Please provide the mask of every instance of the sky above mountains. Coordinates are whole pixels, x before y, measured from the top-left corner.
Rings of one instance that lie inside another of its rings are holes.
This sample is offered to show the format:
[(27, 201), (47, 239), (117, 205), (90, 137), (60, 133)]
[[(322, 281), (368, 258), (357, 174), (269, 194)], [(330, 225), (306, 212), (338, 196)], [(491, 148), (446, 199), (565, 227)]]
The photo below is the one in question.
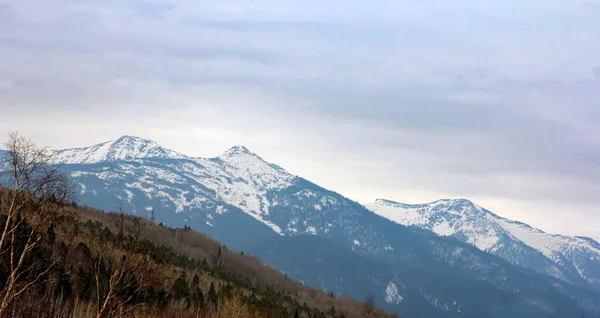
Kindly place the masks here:
[(152, 139), (164, 146), (192, 156), (212, 157), (239, 143), (287, 170), (365, 203), (379, 197), (411, 203), (430, 201), (443, 197), (466, 197), (505, 217), (521, 220), (548, 231), (600, 238), (600, 46), (600, 2), (574, 0), (520, 1), (353, 1), (341, 3), (317, 1), (226, 1), (154, 0), (143, 1), (7, 0), (0, 2), (0, 135), (16, 130), (51, 148), (86, 146), (128, 134)]

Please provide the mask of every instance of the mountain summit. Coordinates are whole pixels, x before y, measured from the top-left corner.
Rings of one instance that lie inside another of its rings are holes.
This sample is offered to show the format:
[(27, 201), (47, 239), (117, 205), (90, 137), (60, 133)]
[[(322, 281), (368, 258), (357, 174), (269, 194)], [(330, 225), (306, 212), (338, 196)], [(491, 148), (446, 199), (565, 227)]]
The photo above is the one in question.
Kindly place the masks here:
[(383, 199), (379, 199), (367, 206), (370, 210), (386, 218), (403, 225), (417, 227), (431, 231), (441, 236), (451, 236), (485, 251), (501, 257), (514, 265), (523, 267), (573, 283), (588, 283), (600, 291), (600, 244), (592, 239), (550, 234), (523, 223), (503, 218), (465, 199), (450, 200), (446, 199), (424, 204), (410, 205)]
[(224, 153), (220, 156), (242, 155), (256, 155), (245, 147), (245, 146), (238, 145), (229, 149)]
[(103, 162), (111, 162), (123, 160), (130, 160), (148, 158), (175, 158), (180, 159), (188, 157), (172, 150), (170, 150), (162, 147), (153, 141), (133, 136), (123, 136), (118, 139), (94, 145), (89, 147), (60, 150), (54, 152), (57, 161), (64, 164), (89, 164)]

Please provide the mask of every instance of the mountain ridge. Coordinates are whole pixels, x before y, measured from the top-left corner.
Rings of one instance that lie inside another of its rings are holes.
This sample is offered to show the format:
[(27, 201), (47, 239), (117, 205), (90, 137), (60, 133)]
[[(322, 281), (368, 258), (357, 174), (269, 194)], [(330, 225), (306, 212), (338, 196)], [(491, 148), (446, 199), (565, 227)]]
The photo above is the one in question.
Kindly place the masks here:
[[(389, 269), (384, 273), (368, 277), (369, 284), (355, 290), (353, 296), (360, 299), (366, 287), (389, 309), (405, 316), (427, 316), (432, 313), (448, 317), (485, 317), (490, 310), (499, 306), (507, 313), (522, 312), (517, 317), (550, 317), (544, 313), (584, 310), (600, 314), (600, 297), (574, 286), (550, 280), (513, 267), (506, 261), (453, 238), (442, 238), (429, 231), (412, 229), (367, 210), (364, 206), (333, 191), (325, 189), (262, 159), (239, 145), (214, 158), (171, 157), (136, 151), (133, 155), (118, 155), (115, 160), (81, 162), (67, 161), (61, 168), (77, 183), (81, 203), (105, 210), (114, 210), (118, 198), (129, 213), (140, 216), (152, 217), (171, 226), (191, 226), (240, 251), (253, 252), (248, 246), (255, 246), (254, 251), (268, 253), (270, 264), (280, 264), (279, 270), (296, 273), (316, 273), (306, 278), (319, 287), (323, 286), (322, 282), (358, 281), (356, 275), (333, 271), (311, 271), (286, 262), (270, 252), (269, 243), (276, 250), (294, 253), (280, 238), (308, 235), (317, 236), (330, 242), (332, 247), (313, 256), (318, 257), (340, 253), (334, 249), (341, 248)], [(338, 285), (336, 293), (351, 293), (343, 286), (356, 286), (349, 283)], [(339, 268), (340, 264), (333, 258), (328, 258), (328, 268)], [(487, 302), (478, 302), (467, 295), (481, 295)], [(318, 272), (342, 275), (338, 277), (319, 277)], [(288, 244), (311, 244), (304, 240), (294, 240)], [(521, 304), (518, 299), (527, 299)], [(304, 246), (310, 252), (310, 246)]]
[(62, 164), (85, 163), (89, 164), (110, 161), (150, 158), (190, 158), (182, 154), (165, 148), (153, 141), (133, 136), (125, 135), (116, 139), (86, 147), (57, 150), (52, 151), (54, 158), (57, 162)]
[[(407, 204), (385, 199), (379, 199), (374, 202), (366, 205), (370, 210), (395, 222), (408, 226), (414, 226), (428, 230), (442, 236), (453, 236), (480, 249), (502, 257), (515, 265), (533, 269), (540, 266), (521, 262), (502, 251), (504, 247), (510, 244), (517, 244), (521, 243), (537, 251), (553, 263), (553, 267), (541, 272), (569, 281), (573, 281), (567, 277), (576, 275), (596, 288), (600, 287), (600, 273), (594, 269), (600, 266), (600, 243), (590, 238), (584, 238), (547, 233), (522, 222), (510, 220), (493, 213), (465, 199), (444, 199), (422, 204)], [(576, 251), (582, 251), (583, 255), (576, 255)], [(585, 262), (586, 256), (591, 263)], [(564, 273), (553, 272), (557, 270)]]

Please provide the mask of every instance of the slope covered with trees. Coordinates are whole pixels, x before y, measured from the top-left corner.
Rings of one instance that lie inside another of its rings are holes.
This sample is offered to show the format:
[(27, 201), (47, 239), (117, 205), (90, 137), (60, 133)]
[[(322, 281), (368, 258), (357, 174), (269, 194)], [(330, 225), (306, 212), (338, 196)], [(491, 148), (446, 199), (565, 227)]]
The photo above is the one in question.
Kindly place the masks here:
[(44, 149), (38, 148), (32, 141), (11, 134), (2, 168), (2, 183), (5, 187), (0, 188), (0, 317), (136, 317), (389, 317), (394, 316), (376, 308), (370, 298), (363, 303), (317, 291), (291, 279), (253, 257), (231, 251), (226, 247), (204, 235), (187, 228), (172, 228), (141, 218), (128, 215), (123, 209), (113, 214), (73, 204), (72, 188)]

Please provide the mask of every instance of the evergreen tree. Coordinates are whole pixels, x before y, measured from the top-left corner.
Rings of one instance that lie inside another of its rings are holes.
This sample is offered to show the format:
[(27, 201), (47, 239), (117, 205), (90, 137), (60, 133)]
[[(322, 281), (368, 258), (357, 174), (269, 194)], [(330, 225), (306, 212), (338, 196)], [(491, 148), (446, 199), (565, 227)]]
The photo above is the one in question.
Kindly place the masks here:
[(193, 291), (192, 298), (193, 303), (198, 307), (200, 307), (200, 308), (204, 307), (205, 301), (204, 293), (202, 291), (199, 287), (195, 287)]
[(219, 246), (216, 258), (214, 264), (215, 267), (219, 267), (221, 266), (222, 258), (222, 251), (220, 246)]
[(336, 315), (336, 311), (335, 306), (332, 305), (329, 312), (330, 314), (330, 315), (334, 316)]
[(230, 298), (233, 294), (233, 288), (231, 285), (227, 284), (222, 288), (221, 289), (219, 293), (221, 299), (225, 299)]
[(52, 224), (48, 227), (47, 232), (47, 236), (49, 244), (50, 243), (54, 243), (56, 238), (56, 235), (55, 228), (54, 224)]
[(208, 294), (208, 300), (215, 306), (219, 305), (218, 304), (218, 296), (213, 282), (211, 282), (211, 283)]
[(189, 288), (185, 274), (185, 273), (182, 272), (180, 276), (174, 283), (172, 288), (173, 294), (174, 299), (178, 300), (182, 299), (186, 299), (189, 307), (189, 302), (191, 297)]
[(194, 274), (194, 276), (192, 282), (192, 288), (196, 288), (199, 284), (199, 278), (198, 274)]
[(299, 310), (297, 307), (294, 312), (294, 316), (292, 317), (297, 318), (298, 318), (300, 317)]

